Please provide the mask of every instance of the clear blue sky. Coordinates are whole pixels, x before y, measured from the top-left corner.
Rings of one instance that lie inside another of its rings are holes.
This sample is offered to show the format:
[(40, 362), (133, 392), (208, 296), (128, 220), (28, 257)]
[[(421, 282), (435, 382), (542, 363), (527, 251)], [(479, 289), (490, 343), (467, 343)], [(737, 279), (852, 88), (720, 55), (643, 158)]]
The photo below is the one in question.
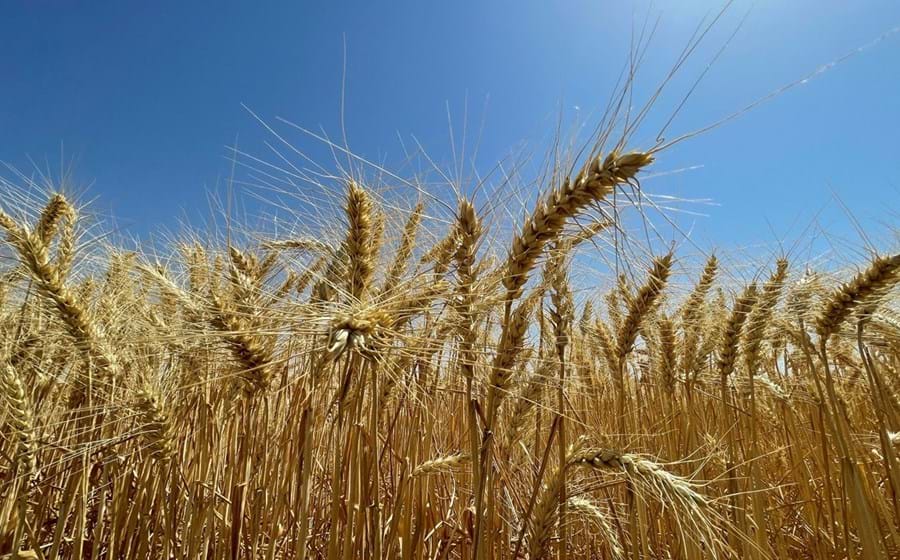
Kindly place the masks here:
[[(261, 153), (268, 136), (240, 105), (245, 104), (268, 120), (277, 116), (338, 137), (343, 45), (348, 45), (346, 117), (351, 148), (364, 156), (393, 162), (402, 155), (398, 138), (416, 136), (440, 162), (450, 161), (446, 104), (450, 106), (456, 127), (462, 126), (462, 107), (468, 102), (470, 131), (485, 121), (478, 161), (486, 166), (524, 141), (539, 152), (560, 115), (569, 124), (600, 110), (627, 52), (632, 26), (643, 22), (646, 2), (410, 2), (241, 2), (12, 0), (4, 3), (0, 26), (4, 47), (0, 51), (0, 160), (28, 170), (29, 159), (59, 161), (60, 146), (76, 161), (76, 176), (104, 213), (115, 215), (120, 226), (137, 235), (163, 227), (175, 229), (182, 216), (201, 216), (208, 208), (207, 191), (228, 175), (227, 147), (238, 137), (241, 148)], [(697, 165), (703, 168), (647, 182), (648, 190), (684, 197), (713, 199), (721, 206), (692, 208), (710, 214), (696, 224), (697, 238), (737, 245), (792, 236), (836, 193), (863, 222), (896, 220), (900, 193), (900, 34), (893, 37), (727, 125), (665, 153), (656, 169), (663, 171)], [(707, 124), (900, 25), (900, 3), (894, 1), (760, 0), (754, 3), (738, 1), (699, 52), (661, 108), (669, 109), (752, 5), (747, 20), (671, 129), (683, 133)], [(645, 66), (644, 92), (670, 65), (700, 19), (721, 6), (720, 2), (658, 1), (650, 11), (661, 22)], [(832, 202), (821, 221), (838, 236), (854, 237), (850, 219)], [(666, 114), (664, 110), (634, 141), (649, 145)], [(315, 142), (296, 134), (291, 139), (316, 154)]]

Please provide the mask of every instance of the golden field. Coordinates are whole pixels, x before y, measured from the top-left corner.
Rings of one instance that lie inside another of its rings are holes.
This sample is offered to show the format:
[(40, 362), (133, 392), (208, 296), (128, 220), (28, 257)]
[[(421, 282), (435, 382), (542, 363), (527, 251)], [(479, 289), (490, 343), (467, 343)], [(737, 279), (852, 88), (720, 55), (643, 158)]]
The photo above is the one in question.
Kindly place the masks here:
[[(371, 177), (352, 166), (314, 182), (335, 209), (306, 220), (300, 211), (295, 235), (266, 235), (229, 222), (226, 235), (174, 235), (164, 250), (112, 243), (76, 197), (51, 185), (25, 189), (3, 182), (0, 355), (0, 553), (3, 558), (329, 559), (700, 558), (897, 558), (900, 553), (900, 317), (897, 305), (900, 254), (870, 254), (849, 265), (818, 267), (789, 252), (765, 255), (735, 274), (714, 251), (653, 248), (633, 225), (642, 212), (628, 201), (665, 149), (641, 151), (616, 140), (611, 125), (591, 149), (555, 156), (538, 181), (539, 199), (510, 210), (484, 204), (455, 184), (452, 200), (409, 187), (405, 205), (390, 196), (392, 177)], [(605, 269), (605, 282), (580, 273), (587, 262)]]

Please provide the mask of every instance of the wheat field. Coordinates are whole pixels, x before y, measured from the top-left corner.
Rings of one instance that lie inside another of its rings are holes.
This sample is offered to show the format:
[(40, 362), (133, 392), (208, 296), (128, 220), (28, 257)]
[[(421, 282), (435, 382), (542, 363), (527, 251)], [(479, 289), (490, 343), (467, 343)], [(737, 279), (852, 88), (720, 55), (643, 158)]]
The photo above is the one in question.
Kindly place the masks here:
[[(335, 210), (306, 220), (290, 235), (268, 235), (231, 223), (226, 235), (176, 234), (163, 249), (108, 242), (91, 210), (59, 185), (2, 185), (2, 279), (0, 283), (0, 427), (0, 553), (3, 558), (417, 559), (898, 558), (900, 553), (900, 314), (897, 302), (900, 254), (888, 252), (821, 267), (788, 252), (765, 255), (735, 274), (722, 254), (641, 245), (630, 220), (642, 211), (625, 202), (666, 151), (630, 149), (610, 125), (591, 149), (556, 156), (538, 183), (537, 200), (512, 208), (485, 204), (459, 187), (450, 201), (410, 187), (403, 205), (392, 196), (391, 176), (372, 176), (352, 166), (317, 181)], [(603, 283), (581, 273), (586, 263), (602, 263), (608, 273)]]

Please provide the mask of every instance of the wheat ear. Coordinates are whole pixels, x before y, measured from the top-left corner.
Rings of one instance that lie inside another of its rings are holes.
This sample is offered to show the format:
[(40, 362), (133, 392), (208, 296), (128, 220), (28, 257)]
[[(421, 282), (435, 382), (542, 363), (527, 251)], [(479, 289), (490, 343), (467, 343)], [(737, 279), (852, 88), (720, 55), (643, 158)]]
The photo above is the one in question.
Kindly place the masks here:
[(59, 193), (55, 193), (51, 197), (48, 203), (44, 208), (35, 227), (35, 231), (43, 242), (49, 244), (57, 233), (60, 222), (70, 210), (70, 205), (64, 196)]
[(702, 305), (714, 282), (718, 272), (718, 260), (714, 253), (707, 259), (702, 273), (697, 283), (682, 306), (680, 311), (682, 326), (685, 328), (694, 323), (699, 315)]
[(575, 466), (584, 466), (596, 469), (620, 471), (632, 478), (638, 479), (647, 485), (659, 489), (662, 496), (675, 496), (699, 507), (704, 507), (708, 505), (707, 500), (696, 490), (691, 482), (666, 470), (658, 463), (635, 454), (625, 453), (610, 449), (595, 448), (585, 450), (573, 455), (570, 459), (570, 463)]
[(628, 312), (618, 332), (616, 348), (617, 358), (621, 363), (633, 349), (642, 321), (654, 308), (667, 282), (672, 264), (672, 253), (655, 259), (646, 282), (634, 297), (629, 298)]
[(213, 325), (221, 331), (231, 350), (234, 357), (243, 367), (240, 376), (244, 383), (245, 392), (250, 396), (258, 392), (267, 389), (271, 381), (273, 356), (267, 345), (251, 330), (251, 326), (247, 319), (233, 310), (223, 299), (213, 292), (211, 297), (214, 308)]
[(441, 473), (453, 472), (469, 461), (469, 456), (462, 453), (458, 453), (440, 457), (423, 462), (413, 469), (411, 476), (415, 477)]
[(679, 312), (682, 335), (681, 337), (680, 368), (684, 373), (693, 372), (701, 333), (700, 315), (707, 296), (715, 280), (718, 270), (718, 259), (713, 253), (707, 260), (700, 278)]
[(600, 348), (602, 354), (611, 373), (616, 373), (618, 366), (618, 360), (616, 354), (616, 350), (615, 343), (610, 332), (605, 323), (602, 319), (598, 318), (594, 324), (593, 334)]
[(504, 431), (504, 447), (508, 455), (512, 453), (512, 449), (518, 442), (528, 417), (529, 412), (539, 403), (547, 377), (551, 374), (552, 362), (545, 362), (537, 372), (532, 374), (517, 395), (513, 407), (509, 412)]
[(592, 501), (583, 497), (577, 496), (568, 499), (568, 505), (573, 512), (580, 513), (588, 517), (594, 521), (599, 529), (610, 550), (611, 556), (617, 560), (625, 557), (624, 550), (617, 534), (609, 519), (608, 514), (604, 511)]
[(697, 490), (697, 486), (687, 479), (670, 472), (657, 462), (639, 455), (608, 449), (588, 449), (574, 454), (570, 459), (570, 465), (574, 467), (580, 466), (603, 471), (620, 472), (631, 482), (638, 493), (652, 498), (674, 511), (676, 522), (681, 526), (686, 526), (691, 529), (685, 536), (707, 548), (711, 558), (717, 558), (719, 549), (727, 549), (727, 545), (721, 542), (712, 519), (718, 517), (706, 498)]
[[(458, 301), (457, 310), (462, 320), (458, 329), (461, 338), (460, 351), (460, 359), (462, 372), (468, 380), (473, 379), (476, 356), (474, 350), (477, 336), (474, 326), (474, 292), (476, 277), (474, 262), (478, 242), (482, 233), (481, 224), (473, 204), (468, 200), (463, 198), (459, 201), (457, 214), (456, 233), (459, 243), (454, 255), (457, 272), (457, 287)], [(467, 388), (467, 394), (472, 391)]]
[(48, 245), (34, 232), (26, 231), (7, 215), (0, 210), (0, 225), (6, 229), (11, 243), (16, 247), (21, 259), (37, 282), (39, 290), (43, 295), (52, 301), (69, 333), (79, 347), (85, 351), (98, 367), (103, 377), (102, 381), (108, 383), (118, 376), (118, 362), (115, 354), (109, 347), (104, 336), (89, 319), (86, 310), (65, 283), (60, 268), (50, 262)]
[(537, 206), (534, 211), (525, 221), (521, 230), (514, 238), (506, 264), (503, 284), (506, 289), (506, 300), (511, 301), (520, 298), (530, 274), (547, 243), (557, 237), (562, 231), (567, 220), (578, 213), (589, 204), (606, 198), (613, 190), (615, 186), (633, 180), (638, 172), (654, 160), (649, 153), (633, 152), (621, 155), (614, 151), (604, 158), (599, 155), (591, 160), (573, 179), (567, 179), (557, 188), (552, 190)]
[(732, 312), (729, 317), (719, 346), (718, 365), (719, 374), (722, 378), (729, 376), (733, 372), (740, 338), (744, 323), (757, 297), (757, 289), (755, 284), (751, 284), (745, 288), (743, 293), (735, 302)]
[(4, 364), (0, 369), (0, 389), (4, 398), (8, 412), (7, 422), (12, 429), (17, 443), (16, 463), (27, 478), (34, 479), (37, 475), (37, 441), (32, 404), (23, 382), (17, 371), (10, 364)]
[(488, 386), (488, 417), (493, 419), (493, 414), (506, 394), (508, 393), (515, 370), (514, 366), (521, 351), (530, 320), (530, 316), (537, 298), (529, 297), (518, 306), (505, 324), (491, 369)]
[(853, 280), (834, 291), (826, 300), (816, 320), (816, 328), (820, 338), (827, 339), (836, 331), (858, 305), (873, 295), (889, 288), (895, 284), (900, 276), (900, 254), (888, 257), (876, 257), (865, 271), (859, 273)]
[(580, 438), (569, 447), (565, 463), (556, 467), (549, 477), (548, 482), (542, 487), (542, 491), (534, 509), (529, 530), (528, 547), (530, 560), (539, 560), (545, 555), (557, 521), (560, 503), (559, 498), (565, 485), (568, 468), (572, 463), (572, 459), (583, 453), (584, 439)]
[(747, 369), (752, 375), (758, 367), (760, 349), (765, 333), (765, 329), (773, 313), (778, 301), (788, 269), (788, 262), (784, 259), (779, 259), (776, 265), (776, 269), (764, 285), (754, 307), (749, 313), (744, 330), (744, 361)]
[(347, 264), (349, 265), (349, 294), (357, 300), (361, 300), (369, 289), (374, 270), (376, 255), (373, 207), (371, 200), (367, 192), (353, 181), (349, 181), (346, 202), (346, 211), (348, 222), (348, 227), (345, 242)]
[(663, 388), (670, 394), (674, 392), (675, 385), (676, 352), (674, 327), (670, 318), (663, 314), (659, 319), (658, 323), (659, 355), (660, 372)]
[(163, 400), (157, 391), (148, 387), (144, 387), (138, 391), (135, 403), (141, 422), (141, 433), (148, 446), (150, 456), (159, 461), (166, 461), (171, 457), (174, 451), (175, 429), (172, 419)]
[(382, 292), (388, 292), (395, 287), (406, 272), (411, 255), (415, 246), (416, 237), (424, 209), (424, 203), (420, 201), (410, 214), (404, 226), (400, 242), (392, 262), (388, 270), (386, 278), (382, 288)]

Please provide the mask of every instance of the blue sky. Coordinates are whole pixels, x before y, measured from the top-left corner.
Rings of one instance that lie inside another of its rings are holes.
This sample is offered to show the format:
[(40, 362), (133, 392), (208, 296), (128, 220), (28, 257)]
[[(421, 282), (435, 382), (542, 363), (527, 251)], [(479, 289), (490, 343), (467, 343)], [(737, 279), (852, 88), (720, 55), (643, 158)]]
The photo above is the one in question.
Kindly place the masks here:
[[(5, 3), (0, 25), (5, 47), (0, 52), (0, 159), (27, 172), (34, 162), (58, 169), (61, 148), (99, 211), (115, 216), (119, 227), (138, 236), (160, 228), (176, 228), (181, 218), (200, 219), (208, 212), (208, 194), (229, 175), (228, 144), (260, 154), (271, 137), (242, 107), (243, 103), (268, 121), (277, 116), (338, 137), (344, 44), (347, 58), (346, 121), (350, 147), (365, 157), (390, 163), (402, 159), (401, 139), (417, 138), (440, 163), (451, 161), (447, 116), (449, 106), (458, 140), (467, 106), (469, 137), (484, 123), (477, 162), (485, 167), (516, 150), (540, 154), (558, 123), (593, 122), (625, 60), (633, 27), (643, 23), (648, 3), (571, 1), (549, 2), (233, 2), (79, 2), (31, 0)], [(841, 198), (855, 218), (875, 229), (896, 219), (900, 192), (900, 37), (899, 33), (736, 120), (662, 154), (656, 171), (699, 168), (647, 181), (647, 190), (679, 197), (713, 199), (717, 206), (693, 205), (689, 209), (708, 214), (693, 224), (695, 238), (706, 244), (745, 245), (795, 238), (815, 218), (830, 237), (859, 241), (847, 212), (833, 198)], [(681, 95), (750, 9), (743, 26), (671, 127), (671, 135), (700, 128), (900, 25), (900, 3), (891, 1), (761, 0), (737, 2), (703, 44), (634, 142), (635, 148), (650, 144)], [(670, 66), (699, 20), (720, 8), (720, 2), (656, 2), (648, 11), (660, 23), (636, 91), (644, 96)], [(330, 156), (313, 140), (295, 132), (290, 140), (328, 163)]]

